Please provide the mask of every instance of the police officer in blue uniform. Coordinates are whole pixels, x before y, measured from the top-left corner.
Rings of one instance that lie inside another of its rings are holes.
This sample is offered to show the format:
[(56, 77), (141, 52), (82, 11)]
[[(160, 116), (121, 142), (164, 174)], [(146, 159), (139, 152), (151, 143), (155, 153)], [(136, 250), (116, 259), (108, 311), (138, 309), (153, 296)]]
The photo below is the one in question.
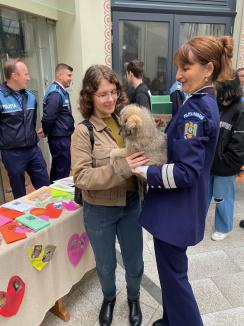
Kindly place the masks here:
[(43, 186), (49, 185), (49, 179), (44, 159), (40, 149), (37, 145), (38, 139), (36, 131), (37, 102), (33, 93), (26, 89), (27, 83), (30, 79), (27, 67), (20, 59), (8, 59), (4, 66), (4, 71), (6, 82), (0, 86), (0, 145), (2, 160), (8, 174), (14, 198), (20, 197), (26, 195), (25, 182), (25, 171), (29, 174), (32, 184), (37, 189)]
[(226, 36), (221, 38), (209, 37), (194, 37), (179, 48), (174, 59), (178, 69), (176, 78), (182, 83), (183, 90), (190, 95), (168, 125), (166, 132), (168, 139), (168, 163), (161, 166), (139, 166), (144, 157), (138, 154), (133, 161), (129, 162), (133, 172), (139, 173), (147, 179), (149, 190), (145, 200), (140, 219), (140, 224), (153, 235), (157, 265), (162, 290), (163, 308), (163, 318), (154, 322), (153, 326), (203, 326), (197, 303), (187, 276), (188, 262), (186, 253), (187, 247), (195, 245), (203, 239), (205, 223), (208, 206), (208, 186), (211, 163), (213, 158), (218, 137), (219, 123), (219, 114), (212, 83), (220, 76), (226, 79), (231, 73), (230, 57), (232, 57), (233, 45), (231, 37)]
[(65, 88), (69, 87), (73, 76), (73, 68), (68, 65), (62, 63), (57, 65), (55, 72), (55, 80), (48, 88), (44, 97), (43, 104), (43, 109), (42, 126), (44, 134), (48, 136), (48, 142), (50, 151), (52, 158), (52, 164), (50, 174), (50, 180), (52, 181), (69, 176), (71, 161), (70, 150), (71, 136), (74, 130), (74, 121), (71, 110), (71, 106), (68, 92)]

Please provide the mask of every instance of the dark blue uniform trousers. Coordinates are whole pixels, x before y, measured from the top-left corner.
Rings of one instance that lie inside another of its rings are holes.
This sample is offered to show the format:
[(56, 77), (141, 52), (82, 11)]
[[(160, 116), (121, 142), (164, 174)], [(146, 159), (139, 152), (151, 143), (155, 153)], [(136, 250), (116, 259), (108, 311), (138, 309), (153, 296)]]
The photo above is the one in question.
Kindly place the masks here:
[(187, 272), (188, 270), (188, 261), (186, 253), (186, 248), (180, 248), (155, 238), (154, 239), (154, 243), (157, 265), (162, 290), (163, 310), (163, 320), (166, 326), (203, 326), (203, 324), (197, 304), (190, 284), (188, 280)]
[(25, 180), (25, 171), (27, 172), (35, 189), (37, 189), (43, 186), (48, 186), (50, 183), (47, 171), (46, 163), (44, 159), (41, 150), (37, 145), (33, 147), (25, 148), (22, 149), (4, 150), (1, 151), (2, 159), (4, 166), (7, 171), (14, 198), (18, 198), (22, 196), (26, 195)]
[(50, 174), (50, 178), (51, 182), (55, 181), (56, 180), (64, 178), (69, 176), (70, 172), (71, 160), (70, 148), (71, 140), (71, 136), (63, 137), (53, 137), (49, 136), (48, 139), (49, 147), (52, 158), (52, 164)]

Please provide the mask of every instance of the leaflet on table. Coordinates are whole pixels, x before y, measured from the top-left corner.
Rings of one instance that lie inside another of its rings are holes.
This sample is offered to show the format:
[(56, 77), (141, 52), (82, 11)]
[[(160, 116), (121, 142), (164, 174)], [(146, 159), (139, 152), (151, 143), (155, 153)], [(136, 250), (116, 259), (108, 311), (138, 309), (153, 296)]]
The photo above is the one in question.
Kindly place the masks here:
[(73, 194), (71, 193), (66, 192), (58, 190), (48, 187), (43, 187), (31, 193), (24, 197), (24, 201), (35, 205), (35, 207), (42, 207), (47, 205), (47, 204), (55, 202), (69, 199), (73, 199)]
[(23, 233), (16, 232), (19, 225), (18, 223), (14, 221), (6, 224), (0, 227), (0, 232), (2, 235), (4, 239), (7, 244), (10, 243), (26, 238), (26, 235)]
[(6, 203), (1, 206), (9, 209), (16, 210), (17, 210), (21, 212), (26, 212), (35, 207), (35, 205), (30, 203), (28, 203), (23, 200), (18, 199)]
[(25, 200), (29, 201), (30, 202), (36, 202), (34, 203), (44, 202), (50, 200), (51, 196), (51, 189), (48, 187), (45, 186), (25, 196)]
[(73, 195), (75, 188), (74, 190), (74, 186), (66, 186), (68, 185), (59, 184), (58, 181), (57, 182), (50, 185), (50, 188), (58, 190), (64, 192), (72, 193)]
[(74, 187), (74, 185), (73, 176), (70, 176), (62, 179), (56, 180), (53, 182), (56, 184), (67, 186), (70, 187)]
[(24, 213), (17, 210), (11, 209), (4, 207), (1, 206), (0, 209), (0, 215), (2, 215), (13, 220), (14, 219), (19, 216), (23, 215)]
[(37, 217), (37, 216), (30, 214), (26, 214), (21, 216), (15, 219), (17, 220), (17, 221), (23, 224), (36, 231), (40, 230), (48, 226), (49, 226), (50, 222), (43, 219)]
[(13, 220), (9, 218), (2, 215), (0, 215), (0, 226), (4, 225), (13, 221)]

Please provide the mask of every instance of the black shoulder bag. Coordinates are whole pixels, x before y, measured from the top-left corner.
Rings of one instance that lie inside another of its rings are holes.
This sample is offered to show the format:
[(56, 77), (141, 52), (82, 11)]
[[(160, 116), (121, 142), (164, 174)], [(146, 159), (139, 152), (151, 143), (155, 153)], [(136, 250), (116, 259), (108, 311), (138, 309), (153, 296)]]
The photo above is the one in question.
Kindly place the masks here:
[[(89, 134), (91, 145), (93, 150), (94, 144), (94, 139), (93, 126), (90, 120), (86, 119), (81, 122), (81, 123), (85, 125), (87, 127)], [(82, 206), (83, 205), (82, 194), (82, 190), (79, 188), (75, 186), (74, 199), (74, 201), (78, 204)]]

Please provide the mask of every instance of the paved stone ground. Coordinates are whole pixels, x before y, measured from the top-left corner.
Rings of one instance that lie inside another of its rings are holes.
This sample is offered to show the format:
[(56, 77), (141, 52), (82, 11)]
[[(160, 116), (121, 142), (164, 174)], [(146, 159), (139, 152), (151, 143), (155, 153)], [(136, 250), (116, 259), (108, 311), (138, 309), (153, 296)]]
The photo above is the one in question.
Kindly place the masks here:
[[(239, 221), (244, 218), (244, 183), (237, 185), (237, 194), (235, 210), (235, 218), (234, 229), (231, 235), (223, 241), (215, 242), (210, 239), (213, 228), (214, 204), (211, 204), (206, 224), (205, 238), (201, 243), (194, 247), (188, 248), (189, 264), (189, 278), (199, 306), (205, 326), (244, 326), (244, 229), (239, 227)], [(99, 326), (98, 319), (99, 310), (102, 300), (102, 295), (95, 270), (89, 273), (77, 284), (72, 289), (69, 294), (64, 297), (64, 301), (71, 314), (71, 318), (69, 322), (65, 323), (49, 312), (47, 314), (44, 320), (44, 326), (56, 326), (60, 325), (75, 326), (79, 325), (86, 326)], [(145, 232), (144, 235), (144, 250), (145, 272), (142, 284), (141, 297), (141, 302), (143, 317), (143, 325), (151, 325), (154, 320), (161, 318), (162, 314), (161, 297), (153, 247), (153, 242), (151, 236)], [(114, 315), (113, 326), (124, 326), (128, 325), (128, 310), (126, 298), (126, 291), (124, 277), (124, 273), (118, 246), (117, 291), (117, 298)]]

